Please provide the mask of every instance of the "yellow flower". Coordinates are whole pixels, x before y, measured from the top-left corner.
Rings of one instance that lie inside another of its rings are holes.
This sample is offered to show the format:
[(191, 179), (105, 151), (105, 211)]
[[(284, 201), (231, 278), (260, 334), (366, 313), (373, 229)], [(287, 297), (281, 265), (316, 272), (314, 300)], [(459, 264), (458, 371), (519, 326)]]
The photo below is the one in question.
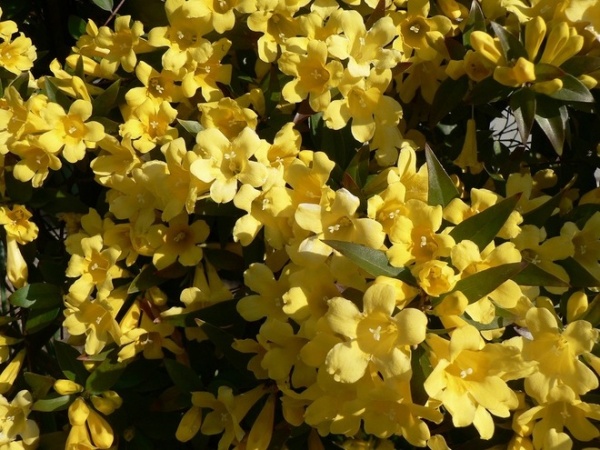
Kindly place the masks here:
[(327, 64), (328, 51), (326, 43), (317, 40), (308, 42), (306, 49), (302, 48), (302, 53), (290, 50), (283, 53), (278, 60), (278, 66), (283, 73), (295, 77), (283, 87), (282, 94), (286, 101), (293, 103), (299, 103), (308, 96), (311, 108), (315, 111), (324, 111), (331, 100), (331, 89), (337, 87), (342, 75), (343, 67), (339, 61), (332, 61)]
[(17, 240), (7, 235), (6, 242), (6, 275), (11, 284), (16, 288), (21, 288), (27, 283), (28, 275), (28, 269), (27, 264), (23, 257), (19, 248)]
[(433, 371), (425, 381), (424, 388), (430, 397), (440, 401), (452, 417), (454, 427), (463, 427), (473, 424), (483, 439), (490, 439), (494, 433), (494, 423), (490, 414), (500, 417), (509, 417), (511, 409), (516, 409), (519, 404), (516, 393), (511, 390), (505, 381), (525, 376), (532, 371), (529, 365), (523, 362), (519, 355), (519, 349), (515, 346), (500, 344), (485, 344), (477, 329), (468, 325), (453, 330), (450, 341), (435, 335), (429, 335), (427, 341), (432, 353)]
[(515, 65), (497, 67), (494, 71), (494, 79), (505, 86), (514, 87), (522, 86), (523, 84), (535, 81), (536, 77), (534, 64), (521, 56), (514, 64)]
[(355, 383), (364, 375), (369, 363), (373, 364), (385, 378), (398, 376), (407, 377), (411, 373), (410, 358), (410, 346), (420, 344), (425, 338), (427, 318), (421, 311), (412, 308), (404, 309), (393, 315), (396, 307), (396, 296), (393, 288), (386, 284), (375, 284), (366, 291), (363, 298), (363, 310), (362, 314), (353, 302), (340, 296), (329, 300), (326, 320), (333, 331), (345, 337), (345, 341), (334, 346), (327, 355), (325, 363), (328, 372), (334, 375), (334, 380), (346, 383)]
[(0, 42), (0, 66), (6, 70), (16, 75), (20, 75), (22, 72), (27, 71), (33, 67), (33, 63), (37, 58), (36, 49), (31, 40), (20, 33), (20, 35), (13, 40), (9, 38), (2, 42)]
[(36, 239), (38, 235), (38, 228), (36, 224), (28, 220), (33, 216), (24, 206), (15, 204), (12, 209), (4, 206), (0, 207), (0, 225), (3, 225), (8, 238), (14, 239), (18, 243), (23, 245)]
[(575, 28), (570, 26), (565, 22), (560, 22), (553, 27), (547, 37), (546, 44), (539, 62), (553, 65), (558, 67), (573, 56), (577, 54), (583, 48), (584, 42), (583, 36), (580, 36)]
[(298, 34), (298, 22), (293, 16), (294, 11), (290, 9), (300, 7), (309, 2), (306, 0), (290, 3), (291, 8), (284, 2), (274, 2), (266, 0), (259, 0), (257, 3), (257, 10), (250, 15), (247, 20), (248, 29), (262, 34), (259, 38), (257, 43), (258, 47), (258, 55), (261, 60), (268, 63), (275, 61), (278, 55), (278, 47), (283, 46), (288, 39)]
[(107, 134), (98, 144), (101, 150), (96, 158), (91, 161), (90, 165), (95, 175), (95, 179), (101, 184), (105, 186), (112, 187), (113, 183), (113, 175), (117, 175), (123, 177), (130, 173), (133, 169), (141, 166), (142, 162), (135, 149), (130, 138), (124, 138), (120, 141), (116, 138)]
[(190, 172), (201, 181), (208, 183), (212, 183), (210, 187), (210, 198), (218, 203), (226, 203), (233, 200), (238, 190), (238, 182), (255, 187), (261, 187), (267, 180), (267, 169), (263, 164), (250, 159), (254, 154), (260, 151), (261, 146), (268, 146), (267, 142), (260, 139), (256, 132), (249, 128), (245, 128), (238, 136), (230, 141), (219, 129), (212, 128), (201, 131), (197, 136), (195, 151), (201, 154), (202, 158), (194, 161), (190, 167)]
[(107, 449), (112, 446), (114, 439), (114, 433), (109, 423), (96, 411), (88, 406), (82, 397), (78, 397), (69, 407), (68, 412), (69, 420), (71, 427), (67, 440), (65, 448), (70, 449), (80, 445), (85, 446), (89, 448), (93, 445), (101, 449)]
[(148, 99), (158, 104), (164, 101), (169, 102), (176, 102), (180, 101), (182, 97), (181, 86), (177, 85), (175, 81), (179, 81), (177, 74), (172, 71), (165, 69), (159, 72), (151, 66), (142, 60), (136, 67), (135, 73), (137, 77), (142, 83), (144, 87), (137, 87), (129, 89), (125, 95), (126, 103), (133, 107), (137, 107), (141, 105)]
[[(17, 33), (18, 29), (17, 25), (14, 21), (10, 20), (0, 21), (0, 38), (5, 40), (9, 40), (13, 34)], [(2, 10), (0, 7), (0, 18), (2, 15)]]
[(32, 419), (28, 419), (33, 401), (31, 393), (25, 390), (20, 390), (10, 402), (0, 394), (0, 447), (5, 449), (20, 448), (36, 448), (39, 438), (39, 428), (36, 422)]
[(86, 148), (95, 148), (97, 142), (105, 136), (104, 128), (99, 122), (86, 122), (92, 116), (92, 104), (88, 101), (78, 99), (70, 107), (67, 114), (60, 105), (50, 102), (42, 115), (52, 129), (42, 134), (39, 138), (39, 144), (50, 153), (55, 153), (62, 148), (62, 154), (67, 161), (72, 163), (84, 159)]
[(222, 34), (226, 31), (231, 30), (235, 24), (235, 10), (245, 14), (253, 12), (256, 10), (255, 1), (251, 0), (199, 0), (198, 3), (202, 5), (205, 10), (202, 14), (203, 17), (208, 17), (209, 22), (217, 33)]
[(454, 164), (458, 165), (464, 173), (468, 171), (473, 174), (477, 174), (483, 170), (483, 164), (478, 160), (477, 141), (477, 126), (474, 119), (467, 119), (467, 126), (464, 143), (458, 158), (454, 160)]
[(33, 95), (25, 102), (14, 86), (9, 86), (5, 91), (2, 99), (0, 99), (0, 154), (6, 154), (9, 150), (14, 152), (14, 143), (22, 139), (29, 133), (38, 133), (49, 130), (48, 125), (40, 115), (42, 111), (46, 109), (48, 101), (47, 97), (41, 94)]
[(557, 399), (566, 392), (582, 395), (598, 387), (598, 379), (594, 372), (580, 360), (580, 355), (590, 352), (598, 338), (598, 331), (594, 329), (590, 323), (584, 320), (579, 320), (569, 323), (562, 331), (551, 312), (544, 308), (532, 308), (527, 312), (526, 321), (532, 339), (523, 339), (523, 357), (527, 360), (538, 362), (537, 371), (525, 379), (525, 388), (527, 393), (535, 398), (540, 404)]
[(421, 264), (417, 264), (412, 271), (415, 275), (421, 288), (430, 296), (437, 297), (444, 293), (451, 291), (458, 280), (458, 277), (446, 261), (432, 260)]
[(574, 222), (568, 222), (564, 224), (561, 233), (569, 237), (574, 246), (574, 253), (573, 258), (579, 262), (585, 269), (600, 280), (600, 213), (596, 212), (592, 217), (588, 219), (580, 231)]
[(223, 38), (214, 42), (204, 41), (190, 52), (191, 60), (186, 67), (190, 66), (182, 81), (182, 87), (183, 95), (188, 98), (193, 97), (199, 88), (205, 101), (211, 102), (216, 101), (222, 98), (223, 94), (218, 84), (227, 85), (231, 84), (232, 69), (232, 65), (228, 64), (221, 64), (222, 59), (226, 56), (232, 44), (229, 40)]
[(132, 140), (133, 147), (141, 153), (146, 153), (153, 149), (156, 145), (163, 144), (178, 137), (177, 129), (169, 126), (176, 118), (177, 112), (168, 102), (164, 101), (157, 104), (148, 98), (146, 101), (132, 111), (130, 115), (126, 118), (126, 122), (119, 127), (119, 134), (125, 138)]
[(203, 251), (197, 244), (203, 243), (208, 236), (210, 230), (207, 224), (202, 220), (195, 221), (191, 224), (187, 224), (189, 219), (188, 214), (182, 213), (170, 220), (168, 227), (161, 224), (152, 227), (149, 232), (149, 238), (152, 244), (156, 249), (152, 259), (154, 266), (159, 270), (166, 268), (176, 261), (185, 266), (193, 266), (200, 262), (203, 255)]
[(237, 136), (246, 128), (256, 129), (258, 122), (258, 117), (256, 112), (249, 108), (249, 104), (254, 102), (250, 99), (252, 92), (236, 99), (225, 97), (216, 102), (198, 104), (201, 114), (201, 123), (204, 128), (218, 128), (228, 139), (232, 140)]
[(12, 146), (11, 152), (21, 158), (15, 165), (13, 169), (13, 174), (16, 179), (23, 182), (31, 182), (33, 187), (41, 187), (48, 176), (51, 170), (57, 171), (63, 166), (60, 157), (58, 157), (60, 149), (50, 149), (42, 145), (39, 140), (39, 137), (30, 135), (26, 139), (15, 142)]

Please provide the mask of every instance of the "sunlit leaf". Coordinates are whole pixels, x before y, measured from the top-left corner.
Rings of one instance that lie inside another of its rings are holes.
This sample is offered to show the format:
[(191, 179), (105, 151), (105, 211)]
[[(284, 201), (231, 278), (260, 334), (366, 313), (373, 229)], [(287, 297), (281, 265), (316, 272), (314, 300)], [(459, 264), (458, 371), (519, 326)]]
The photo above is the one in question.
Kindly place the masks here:
[(430, 147), (426, 144), (425, 148), (428, 172), (428, 204), (434, 206), (438, 205), (445, 206), (454, 198), (459, 196), (458, 190)]

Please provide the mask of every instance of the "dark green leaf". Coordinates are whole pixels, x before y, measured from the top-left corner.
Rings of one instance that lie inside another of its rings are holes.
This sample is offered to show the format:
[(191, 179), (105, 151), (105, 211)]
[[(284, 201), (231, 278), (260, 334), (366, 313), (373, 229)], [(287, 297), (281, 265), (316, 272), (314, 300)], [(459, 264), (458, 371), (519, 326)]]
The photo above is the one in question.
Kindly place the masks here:
[(566, 73), (561, 79), (563, 83), (563, 88), (549, 95), (549, 96), (555, 99), (567, 102), (576, 102), (593, 103), (595, 100), (593, 96), (587, 87), (583, 83), (573, 76)]
[(93, 114), (96, 116), (107, 116), (111, 109), (115, 107), (117, 103), (117, 99), (119, 95), (120, 81), (119, 79), (113, 83), (103, 92), (94, 99), (92, 103), (93, 107)]
[(470, 36), (473, 31), (486, 31), (486, 20), (480, 5), (477, 0), (473, 0), (470, 9), (469, 16), (466, 22), (462, 37), (463, 41), (463, 45), (470, 46)]
[(72, 101), (50, 80), (47, 76), (44, 80), (44, 90), (47, 96), (49, 101), (56, 103), (63, 107), (64, 111), (68, 111)]
[(141, 271), (131, 282), (127, 292), (128, 294), (132, 294), (137, 293), (158, 285), (165, 281), (165, 280), (158, 275), (158, 270), (152, 265), (148, 263)]
[(14, 178), (12, 172), (4, 171), (6, 186), (6, 194), (13, 202), (18, 203), (24, 204), (28, 202), (31, 198), (33, 193), (33, 188), (30, 181), (26, 183), (18, 180)]
[(44, 212), (51, 214), (70, 212), (83, 214), (89, 212), (89, 206), (84, 203), (81, 199), (73, 195), (57, 189), (43, 187), (40, 189), (36, 189), (32, 196), (31, 202), (29, 203), (32, 207), (43, 208)]
[(203, 390), (203, 384), (198, 376), (191, 368), (171, 359), (164, 359), (165, 368), (174, 384), (176, 386), (183, 392), (194, 392)]
[(410, 284), (415, 284), (415, 280), (410, 272), (407, 268), (398, 268), (390, 265), (387, 257), (383, 251), (374, 249), (358, 244), (343, 241), (329, 240), (323, 240), (323, 242), (341, 253), (348, 258), (355, 264), (373, 277), (381, 276), (385, 276), (399, 279)]
[(526, 263), (512, 263), (498, 266), (483, 270), (467, 277), (457, 282), (452, 292), (459, 291), (463, 293), (470, 303), (476, 302), (493, 291), (506, 281), (513, 278), (525, 267)]
[(529, 88), (523, 88), (510, 96), (510, 107), (513, 113), (522, 143), (527, 143), (531, 129), (534, 123), (536, 107), (536, 100), (535, 95)]
[(35, 304), (40, 307), (55, 307), (62, 304), (62, 293), (59, 287), (51, 284), (43, 283), (33, 283), (19, 289), (9, 296), (9, 302), (15, 306), (27, 308), (31, 307)]
[(429, 185), (428, 188), (428, 204), (433, 206), (440, 205), (444, 207), (454, 198), (459, 196), (458, 190), (441, 164), (430, 147), (426, 144), (425, 148), (427, 164)]
[(69, 15), (68, 20), (68, 28), (69, 32), (74, 39), (78, 39), (85, 33), (86, 23), (83, 19), (77, 16), (73, 15)]
[(25, 72), (20, 75), (9, 84), (16, 89), (23, 99), (28, 97), (27, 93), (30, 76), (30, 72)]
[(463, 240), (469, 240), (475, 243), (482, 250), (495, 238), (516, 206), (522, 194), (517, 194), (507, 198), (477, 214), (468, 218), (454, 227), (450, 233), (457, 243)]
[(105, 117), (92, 116), (91, 120), (95, 121), (103, 125), (105, 133), (109, 134), (118, 133), (119, 129), (119, 123)]
[(573, 76), (577, 77), (581, 75), (590, 73), (595, 71), (600, 70), (600, 57), (592, 56), (574, 56), (561, 65), (561, 69)]
[(54, 395), (48, 398), (35, 401), (32, 406), (32, 410), (37, 411), (46, 412), (50, 412), (63, 410), (67, 409), (69, 405), (75, 398), (75, 396), (69, 395)]
[(126, 363), (119, 362), (112, 358), (106, 358), (101, 364), (97, 366), (87, 379), (85, 385), (86, 391), (95, 394), (99, 394), (112, 388), (115, 383), (119, 380), (126, 367)]
[(556, 262), (563, 267), (568, 273), (571, 286), (578, 288), (589, 287), (600, 287), (600, 281), (586, 269), (578, 261), (571, 257), (561, 260)]
[(411, 394), (413, 403), (420, 404), (424, 404), (430, 399), (424, 388), (425, 381), (432, 371), (432, 367), (426, 351), (421, 344), (411, 351), (411, 360), (412, 376), (410, 382)]
[(36, 306), (30, 308), (26, 323), (25, 330), (29, 335), (37, 332), (52, 324), (59, 315), (61, 311), (61, 307), (40, 307)]
[(113, 0), (92, 0), (93, 3), (97, 6), (106, 11), (107, 11), (111, 12), (113, 8)]
[(556, 78), (562, 78), (566, 73), (561, 69), (553, 65), (541, 63), (537, 63), (535, 67), (536, 82), (544, 81), (548, 81), (552, 80)]
[(527, 52), (517, 37), (511, 34), (506, 28), (499, 24), (491, 21), (491, 26), (495, 34), (499, 39), (506, 61), (516, 60), (521, 57), (528, 59), (528, 55)]
[(200, 326), (210, 340), (223, 354), (230, 364), (242, 374), (253, 378), (253, 375), (246, 369), (251, 356), (246, 354), (241, 353), (233, 349), (232, 345), (234, 340), (234, 337), (219, 328), (207, 323), (204, 323)]
[(567, 185), (562, 188), (560, 192), (555, 195), (546, 202), (534, 209), (524, 214), (523, 213), (524, 224), (531, 224), (541, 228), (552, 215), (557, 207), (558, 208), (561, 201), (565, 193), (572, 187), (575, 182), (577, 177), (575, 176)]
[(362, 187), (365, 185), (368, 172), (370, 150), (368, 145), (363, 145), (350, 162), (342, 178), (342, 186), (349, 190), (353, 195), (362, 196), (361, 191)]
[(508, 98), (514, 90), (514, 88), (502, 85), (492, 78), (491, 76), (478, 83), (476, 83), (470, 93), (471, 102), (475, 105), (484, 105)]
[(84, 387), (86, 379), (89, 375), (83, 364), (79, 359), (80, 353), (70, 345), (60, 341), (54, 341), (54, 348), (57, 361), (63, 373), (68, 380), (75, 381)]
[(514, 322), (513, 320), (497, 315), (494, 318), (490, 323), (483, 324), (472, 319), (463, 314), (461, 317), (462, 320), (473, 326), (480, 331), (490, 330), (494, 330), (505, 327), (509, 325)]
[(469, 79), (467, 76), (463, 76), (456, 81), (449, 77), (442, 82), (438, 88), (435, 94), (432, 105), (430, 109), (429, 125), (433, 127), (438, 123), (450, 112), (460, 105), (464, 98), (469, 88)]
[[(594, 328), (597, 328), (600, 323), (600, 295), (596, 295), (592, 301), (589, 305), (585, 313), (581, 318), (591, 323)], [(600, 356), (600, 345), (596, 344), (593, 352), (596, 356)]]
[(568, 113), (565, 107), (559, 107), (556, 114), (551, 114), (539, 108), (539, 103), (536, 111), (535, 120), (548, 138), (550, 142), (557, 154), (562, 155), (563, 148), (566, 136), (567, 123), (568, 119)]
[(24, 372), (23, 376), (27, 384), (30, 386), (32, 395), (35, 398), (45, 397), (52, 387), (53, 387), (55, 379), (51, 377), (38, 374), (31, 372)]
[(513, 277), (511, 279), (521, 286), (538, 286), (569, 287), (568, 283), (545, 271), (535, 264), (527, 264), (523, 270)]

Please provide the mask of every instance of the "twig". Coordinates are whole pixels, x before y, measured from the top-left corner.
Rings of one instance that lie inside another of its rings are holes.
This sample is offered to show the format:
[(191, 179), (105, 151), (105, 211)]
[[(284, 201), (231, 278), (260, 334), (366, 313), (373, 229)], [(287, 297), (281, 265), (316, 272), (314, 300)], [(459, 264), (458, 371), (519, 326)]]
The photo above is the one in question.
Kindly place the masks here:
[(125, 1), (126, 0), (121, 0), (119, 4), (117, 6), (111, 13), (111, 14), (107, 20), (105, 21), (104, 26), (107, 26), (116, 15), (120, 9), (123, 5)]

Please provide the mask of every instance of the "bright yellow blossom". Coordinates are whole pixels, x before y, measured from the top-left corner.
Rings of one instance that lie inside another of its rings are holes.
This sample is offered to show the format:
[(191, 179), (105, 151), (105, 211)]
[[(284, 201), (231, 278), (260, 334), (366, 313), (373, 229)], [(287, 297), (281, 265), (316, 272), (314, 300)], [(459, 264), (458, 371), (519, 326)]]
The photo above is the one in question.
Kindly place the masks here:
[(29, 391), (23, 390), (18, 392), (10, 402), (4, 396), (0, 395), (0, 448), (6, 449), (35, 448), (39, 440), (39, 428), (35, 420), (28, 418), (33, 402), (33, 397)]
[(32, 215), (24, 206), (15, 204), (12, 209), (4, 206), (0, 207), (0, 225), (3, 225), (8, 237), (15, 240), (19, 244), (23, 245), (36, 239), (38, 235), (39, 230), (36, 224), (30, 221)]

